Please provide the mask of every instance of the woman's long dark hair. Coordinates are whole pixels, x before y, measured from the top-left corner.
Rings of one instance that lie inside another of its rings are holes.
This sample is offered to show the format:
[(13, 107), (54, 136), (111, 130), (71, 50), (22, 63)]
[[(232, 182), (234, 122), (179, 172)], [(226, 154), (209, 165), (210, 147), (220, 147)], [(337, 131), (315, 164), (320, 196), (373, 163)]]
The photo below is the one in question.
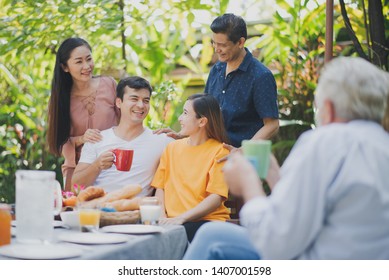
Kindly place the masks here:
[(68, 38), (62, 43), (57, 52), (51, 89), (51, 96), (49, 101), (48, 124), (47, 138), (50, 152), (56, 155), (60, 156), (62, 147), (69, 138), (71, 125), (70, 112), (70, 96), (73, 83), (71, 75), (63, 70), (62, 66), (66, 66), (72, 51), (79, 46), (87, 46), (92, 52), (90, 45), (84, 40), (80, 38)]
[(206, 117), (208, 120), (206, 127), (206, 132), (208, 137), (216, 140), (222, 143), (229, 143), (228, 137), (225, 129), (224, 122), (221, 110), (217, 100), (213, 96), (209, 95), (201, 94), (195, 94), (190, 96), (189, 96), (187, 100), (191, 100), (197, 118)]

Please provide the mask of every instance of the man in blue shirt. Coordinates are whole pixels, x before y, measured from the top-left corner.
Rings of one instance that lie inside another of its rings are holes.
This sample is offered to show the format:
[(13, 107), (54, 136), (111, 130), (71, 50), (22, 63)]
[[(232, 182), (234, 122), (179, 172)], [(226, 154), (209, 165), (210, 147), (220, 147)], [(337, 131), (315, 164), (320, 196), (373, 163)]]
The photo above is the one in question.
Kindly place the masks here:
[[(225, 125), (230, 142), (233, 147), (227, 145), (229, 149), (236, 147), (240, 147), (243, 139), (268, 139), (277, 133), (279, 127), (277, 99), (277, 87), (272, 73), (264, 65), (254, 58), (248, 49), (244, 47), (245, 42), (247, 38), (247, 29), (245, 21), (241, 17), (231, 14), (225, 14), (215, 19), (211, 25), (213, 46), (218, 57), (219, 62), (216, 63), (211, 70), (205, 88), (205, 93), (212, 95), (217, 99), (222, 110)], [(164, 133), (176, 139), (184, 137), (169, 128), (162, 128), (153, 132), (157, 134)]]
[(205, 89), (205, 93), (212, 95), (218, 100), (222, 110), (225, 124), (231, 144), (235, 147), (240, 147), (243, 139), (270, 139), (279, 129), (277, 98), (277, 87), (272, 73), (264, 65), (254, 58), (248, 49), (244, 47), (245, 42), (247, 38), (247, 29), (245, 21), (240, 17), (233, 14), (225, 14), (216, 18), (212, 23), (210, 27), (213, 33), (212, 38), (212, 43), (219, 60), (213, 67), (210, 72)]

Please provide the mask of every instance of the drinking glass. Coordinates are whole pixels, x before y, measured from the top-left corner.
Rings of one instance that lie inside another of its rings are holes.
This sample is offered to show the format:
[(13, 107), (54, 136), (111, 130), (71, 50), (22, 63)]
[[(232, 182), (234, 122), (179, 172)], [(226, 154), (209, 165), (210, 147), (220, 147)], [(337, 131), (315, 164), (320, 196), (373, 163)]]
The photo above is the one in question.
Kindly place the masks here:
[(10, 244), (11, 240), (11, 219), (12, 221), (11, 215), (11, 211), (10, 213), (11, 208), (9, 205), (0, 203), (0, 246)]
[(161, 211), (162, 211), (160, 202), (158, 198), (156, 197), (146, 197), (142, 199), (141, 200), (139, 204), (142, 223), (146, 225), (154, 225), (158, 224), (158, 221), (161, 215)]
[(97, 232), (99, 228), (100, 220), (100, 210), (95, 208), (86, 208), (82, 206), (78, 208), (78, 212), (81, 232)]
[(243, 155), (252, 163), (256, 170), (258, 175), (262, 179), (266, 179), (269, 167), (271, 151), (271, 147), (272, 143), (270, 140), (242, 140), (242, 147)]

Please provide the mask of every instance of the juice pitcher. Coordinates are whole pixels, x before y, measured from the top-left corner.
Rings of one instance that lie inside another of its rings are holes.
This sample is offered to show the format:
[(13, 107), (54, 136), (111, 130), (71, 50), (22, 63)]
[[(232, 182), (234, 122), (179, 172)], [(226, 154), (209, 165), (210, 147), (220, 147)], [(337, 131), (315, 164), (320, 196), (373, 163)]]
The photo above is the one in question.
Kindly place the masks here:
[(54, 229), (53, 225), (54, 215), (58, 215), (62, 207), (62, 202), (61, 187), (58, 181), (55, 180), (55, 172), (51, 171), (18, 170), (16, 173), (16, 237), (18, 242), (23, 243), (33, 243), (50, 242), (52, 238)]

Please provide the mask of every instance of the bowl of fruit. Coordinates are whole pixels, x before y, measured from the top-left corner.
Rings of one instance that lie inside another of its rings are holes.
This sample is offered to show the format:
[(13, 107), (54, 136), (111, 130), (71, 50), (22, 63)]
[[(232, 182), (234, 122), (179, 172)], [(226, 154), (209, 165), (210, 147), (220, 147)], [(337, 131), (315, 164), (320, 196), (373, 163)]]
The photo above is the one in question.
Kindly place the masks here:
[(80, 192), (85, 189), (85, 186), (83, 185), (74, 184), (70, 191), (62, 191), (62, 198), (63, 208), (64, 206), (66, 211), (69, 208), (73, 208), (76, 206), (77, 202), (77, 197)]

